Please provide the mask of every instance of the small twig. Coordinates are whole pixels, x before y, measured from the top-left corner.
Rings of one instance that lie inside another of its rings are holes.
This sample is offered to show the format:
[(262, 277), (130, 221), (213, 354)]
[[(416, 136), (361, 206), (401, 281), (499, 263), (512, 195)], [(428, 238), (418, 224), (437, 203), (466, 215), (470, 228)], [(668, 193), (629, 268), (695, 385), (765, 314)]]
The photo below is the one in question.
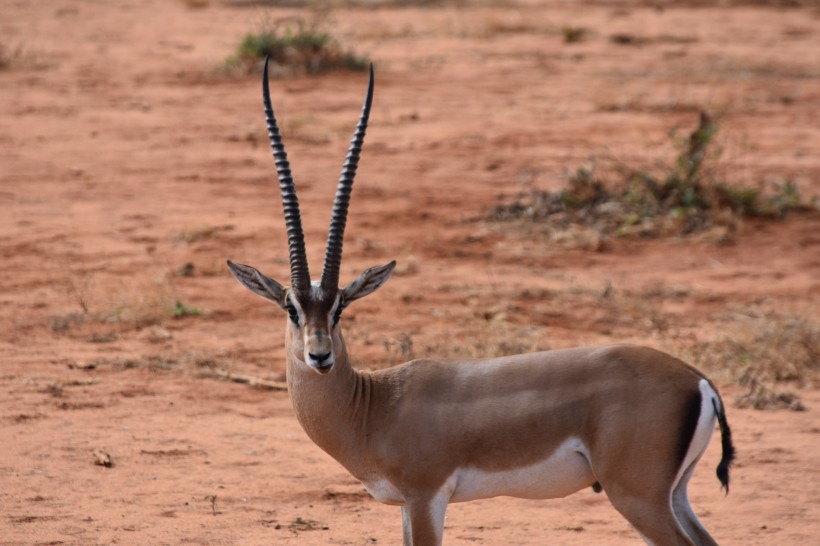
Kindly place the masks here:
[(204, 499), (210, 501), (211, 508), (213, 517), (217, 515), (216, 504), (217, 496), (215, 495), (207, 495)]
[(253, 376), (242, 374), (238, 374), (219, 369), (212, 371), (217, 378), (224, 380), (242, 384), (246, 384), (254, 388), (277, 391), (287, 391), (287, 383), (268, 380)]

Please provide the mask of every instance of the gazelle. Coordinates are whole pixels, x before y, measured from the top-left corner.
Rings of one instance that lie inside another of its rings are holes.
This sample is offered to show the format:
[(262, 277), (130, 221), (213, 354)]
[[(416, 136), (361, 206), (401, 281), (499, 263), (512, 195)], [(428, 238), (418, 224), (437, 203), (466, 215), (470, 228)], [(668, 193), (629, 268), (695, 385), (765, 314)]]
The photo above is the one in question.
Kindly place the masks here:
[(718, 423), (722, 437), (722, 457), (716, 471), (728, 493), (729, 467), (735, 453), (722, 401), (714, 385), (698, 370), (673, 357), (649, 348), (627, 345), (576, 348), (480, 360), (445, 361), (417, 360), (376, 372), (358, 371), (349, 360), (339, 318), (346, 306), (383, 286), (395, 268), (395, 261), (368, 269), (343, 288), (338, 287), (342, 246), (350, 195), (371, 108), (374, 81), (372, 68), (364, 106), (339, 181), (333, 208), (321, 281), (310, 280), (298, 202), (289, 165), (270, 100), (266, 60), (263, 78), (263, 96), (268, 130), (279, 178), (289, 243), (291, 285), (289, 289), (250, 266), (227, 262), (239, 283), (288, 312), (285, 340), (288, 388), (296, 416), (310, 438), (356, 477), (379, 502), (401, 506), (405, 546), (441, 545), (447, 503), (506, 495), (527, 498), (560, 498), (587, 487), (605, 491), (614, 507), (633, 525), (647, 543), (657, 545), (716, 545), (694, 514), (687, 497), (687, 484)]

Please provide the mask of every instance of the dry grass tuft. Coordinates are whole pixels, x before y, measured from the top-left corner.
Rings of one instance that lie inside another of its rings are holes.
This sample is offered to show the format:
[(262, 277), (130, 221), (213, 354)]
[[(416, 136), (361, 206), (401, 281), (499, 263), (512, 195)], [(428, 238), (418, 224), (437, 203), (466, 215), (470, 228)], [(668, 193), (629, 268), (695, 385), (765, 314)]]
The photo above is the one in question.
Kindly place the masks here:
[(588, 34), (588, 30), (582, 27), (568, 25), (562, 28), (562, 33), (563, 39), (565, 43), (577, 43), (582, 41), (586, 38)]
[(117, 322), (131, 324), (139, 328), (159, 324), (165, 319), (173, 315), (177, 299), (174, 290), (166, 277), (150, 280), (135, 286), (132, 290), (119, 294), (112, 303), (112, 309), (101, 314), (104, 321), (111, 322)]
[(735, 399), (735, 406), (743, 408), (751, 408), (760, 410), (767, 409), (787, 409), (793, 411), (805, 411), (806, 409), (799, 396), (791, 392), (785, 391), (773, 391), (772, 385), (762, 382), (751, 373), (742, 377), (740, 383), (747, 388), (746, 392)]
[(0, 71), (10, 70), (16, 68), (38, 68), (39, 66), (33, 54), (25, 49), (21, 44), (13, 47), (5, 43), (0, 42)]
[(811, 386), (817, 383), (820, 378), (820, 329), (818, 325), (800, 317), (781, 316), (771, 313), (749, 318), (735, 333), (709, 344), (709, 349), (706, 356), (713, 357), (741, 377), (752, 375), (764, 380), (779, 382), (793, 382), (800, 386)]
[(187, 8), (192, 9), (203, 9), (209, 7), (210, 3), (210, 0), (180, 0)]
[(737, 329), (714, 341), (696, 344), (688, 350), (690, 360), (698, 367), (722, 375), (748, 389), (736, 402), (739, 406), (759, 409), (772, 408), (804, 409), (799, 396), (783, 389), (784, 384), (796, 387), (813, 387), (820, 384), (820, 326), (806, 318), (778, 315), (770, 313), (747, 318)]
[[(106, 342), (116, 339), (116, 335), (111, 329), (119, 330), (131, 328), (140, 329), (161, 325), (167, 320), (198, 316), (206, 314), (202, 309), (182, 302), (172, 283), (172, 274), (165, 274), (155, 278), (137, 280), (126, 286), (115, 287), (93, 283), (86, 279), (82, 281), (74, 281), (72, 276), (66, 283), (67, 299), (72, 300), (82, 310), (52, 315), (49, 319), (49, 329), (55, 333), (68, 333), (75, 330), (87, 334), (93, 330), (90, 340), (96, 342)], [(148, 331), (145, 337), (158, 339), (162, 336), (153, 336)]]
[(19, 43), (15, 45), (0, 40), (0, 72), (11, 70), (44, 70), (55, 66), (55, 62), (46, 58), (41, 54), (24, 45)]

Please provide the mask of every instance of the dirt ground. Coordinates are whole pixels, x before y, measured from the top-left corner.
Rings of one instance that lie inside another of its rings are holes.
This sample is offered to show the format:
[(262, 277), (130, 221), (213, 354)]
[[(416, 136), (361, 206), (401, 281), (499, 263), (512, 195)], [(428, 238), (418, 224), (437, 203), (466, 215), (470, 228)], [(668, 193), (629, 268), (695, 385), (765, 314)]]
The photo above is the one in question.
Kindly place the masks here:
[[(237, 286), (223, 265), (227, 258), (257, 266), (282, 282), (288, 279), (286, 237), (262, 113), (259, 76), (224, 75), (218, 69), (244, 35), (279, 17), (314, 17), (309, 8), (277, 8), (261, 2), (144, 0), (34, 2), (3, 0), (0, 43), (11, 58), (0, 79), (0, 544), (399, 544), (400, 510), (378, 504), (341, 467), (311, 443), (297, 424), (286, 392), (227, 380), (251, 376), (274, 386), (283, 380), (283, 313)], [(497, 199), (531, 187), (558, 188), (565, 174), (595, 157), (615, 157), (626, 163), (655, 162), (670, 155), (668, 131), (692, 129), (702, 108), (719, 114), (727, 167), (740, 183), (792, 179), (805, 197), (820, 195), (820, 10), (810, 4), (786, 8), (734, 1), (713, 9), (694, 2), (509, 0), (407, 8), (392, 2), (335, 9), (322, 21), (343, 44), (374, 59), (377, 79), (374, 109), (348, 222), (342, 283), (369, 266), (397, 259), (400, 267), (385, 288), (345, 312), (347, 340), (360, 368), (383, 367), (413, 356), (479, 355), (619, 341), (642, 342), (697, 359), (699, 343), (741, 335), (751, 322), (782, 316), (817, 321), (820, 301), (820, 217), (807, 213), (775, 222), (744, 221), (726, 244), (725, 233), (647, 240), (607, 240), (605, 245), (556, 241), (531, 227), (494, 224), (480, 220)], [(727, 362), (700, 362), (723, 390), (738, 452), (730, 495), (724, 496), (714, 475), (720, 447), (714, 440), (689, 488), (694, 508), (722, 544), (812, 544), (820, 533), (820, 389), (794, 386), (807, 411), (743, 409), (730, 403), (744, 391)], [(366, 74), (350, 72), (273, 81), (272, 93), (296, 177), (311, 264), (320, 267), (334, 186), (365, 91)], [(449, 507), (445, 544), (637, 544), (641, 540), (605, 500), (589, 490), (556, 501), (486, 500)], [(586, 30), (578, 43), (564, 41), (569, 27)]]

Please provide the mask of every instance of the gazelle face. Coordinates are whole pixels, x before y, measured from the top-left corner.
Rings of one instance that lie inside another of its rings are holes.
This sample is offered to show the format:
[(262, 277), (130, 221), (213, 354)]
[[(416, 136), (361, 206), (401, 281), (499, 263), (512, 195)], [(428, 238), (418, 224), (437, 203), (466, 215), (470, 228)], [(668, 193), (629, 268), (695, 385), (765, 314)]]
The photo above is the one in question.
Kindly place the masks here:
[(286, 289), (279, 283), (250, 266), (228, 262), (229, 268), (239, 282), (256, 294), (279, 305), (288, 315), (286, 346), (289, 357), (321, 374), (326, 374), (332, 370), (337, 361), (338, 352), (342, 350), (343, 340), (340, 327), (342, 311), (352, 302), (372, 293), (388, 280), (396, 265), (395, 261), (379, 266), (369, 268), (343, 289), (325, 291), (318, 282), (311, 284), (308, 292), (298, 293), (291, 289)]
[(292, 354), (310, 368), (321, 374), (330, 372), (336, 360), (334, 348), (334, 333), (337, 332), (342, 310), (340, 295), (325, 295), (318, 283), (314, 283), (309, 294), (299, 299), (291, 290), (287, 293), (284, 307), (288, 314), (288, 325)]

